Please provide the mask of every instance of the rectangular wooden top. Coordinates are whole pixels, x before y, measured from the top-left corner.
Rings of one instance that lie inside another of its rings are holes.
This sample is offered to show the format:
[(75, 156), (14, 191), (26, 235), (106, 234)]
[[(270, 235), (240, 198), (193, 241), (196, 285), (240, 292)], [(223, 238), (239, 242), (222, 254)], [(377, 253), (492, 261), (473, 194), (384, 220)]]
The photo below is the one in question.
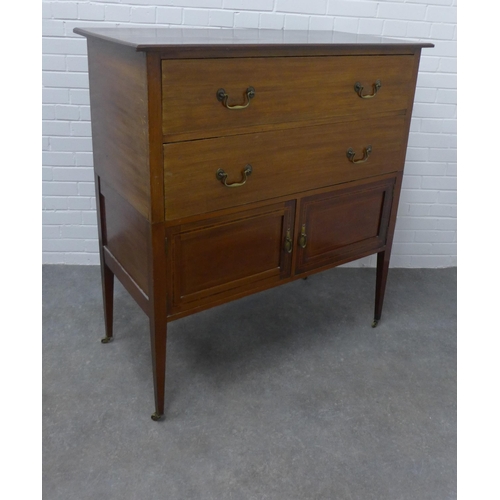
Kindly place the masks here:
[(434, 46), (432, 43), (331, 31), (310, 31), (255, 29), (165, 28), (145, 28), (110, 27), (106, 28), (75, 28), (74, 32), (88, 38), (96, 38), (131, 47), (137, 51), (154, 52), (163, 52), (166, 56), (179, 57), (184, 54), (195, 54), (203, 50), (226, 56), (249, 56), (253, 54), (266, 55), (328, 55), (347, 52), (366, 53), (412, 53), (421, 48)]

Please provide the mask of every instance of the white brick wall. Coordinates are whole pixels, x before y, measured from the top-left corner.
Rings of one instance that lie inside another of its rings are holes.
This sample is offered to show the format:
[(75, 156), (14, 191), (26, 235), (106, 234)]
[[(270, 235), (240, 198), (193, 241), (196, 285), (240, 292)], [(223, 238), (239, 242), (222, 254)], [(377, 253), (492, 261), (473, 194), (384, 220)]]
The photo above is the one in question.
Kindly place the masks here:
[[(42, 1), (43, 31), (42, 90), (43, 228), (43, 263), (98, 264), (97, 230), (92, 167), (86, 41), (72, 32), (75, 26), (199, 26), (316, 30), (336, 30), (433, 41), (435, 49), (423, 49), (410, 136), (408, 152), (391, 265), (395, 267), (443, 267), (456, 265), (457, 86), (456, 82), (457, 60), (456, 44), (457, 0), (97, 0)], [(374, 266), (375, 258), (371, 257), (350, 265)]]

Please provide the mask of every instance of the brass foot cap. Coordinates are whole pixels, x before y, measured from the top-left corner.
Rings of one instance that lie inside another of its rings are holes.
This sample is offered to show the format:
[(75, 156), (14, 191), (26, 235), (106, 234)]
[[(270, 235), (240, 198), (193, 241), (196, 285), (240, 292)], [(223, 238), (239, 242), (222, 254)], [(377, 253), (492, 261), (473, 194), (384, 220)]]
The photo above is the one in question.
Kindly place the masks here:
[(106, 343), (110, 343), (113, 339), (113, 337), (106, 337), (102, 339), (101, 338), (101, 343), (106, 344)]
[(163, 415), (161, 415), (157, 412), (156, 412), (151, 415), (151, 419), (154, 421), (158, 421), (162, 419), (163, 417)]
[(377, 326), (378, 322), (378, 320), (374, 319), (376, 320), (373, 320), (371, 327), (372, 325), (372, 328), (375, 328)]

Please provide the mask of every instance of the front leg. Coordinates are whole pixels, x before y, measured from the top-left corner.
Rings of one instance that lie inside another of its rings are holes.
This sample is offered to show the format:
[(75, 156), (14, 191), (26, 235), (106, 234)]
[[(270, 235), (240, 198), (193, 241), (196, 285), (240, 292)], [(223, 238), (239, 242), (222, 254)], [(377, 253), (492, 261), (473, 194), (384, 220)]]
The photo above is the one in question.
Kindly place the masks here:
[(164, 417), (165, 395), (166, 352), (167, 342), (167, 319), (168, 315), (166, 282), (167, 278), (166, 261), (165, 231), (162, 223), (150, 225), (149, 272), (149, 315), (151, 348), (154, 389), (155, 411), (150, 417), (156, 422)]
[(157, 314), (150, 318), (150, 329), (151, 345), (152, 363), (154, 386), (155, 411), (150, 417), (155, 421), (161, 420), (164, 415), (165, 387), (166, 358), (167, 330), (166, 316), (158, 310)]

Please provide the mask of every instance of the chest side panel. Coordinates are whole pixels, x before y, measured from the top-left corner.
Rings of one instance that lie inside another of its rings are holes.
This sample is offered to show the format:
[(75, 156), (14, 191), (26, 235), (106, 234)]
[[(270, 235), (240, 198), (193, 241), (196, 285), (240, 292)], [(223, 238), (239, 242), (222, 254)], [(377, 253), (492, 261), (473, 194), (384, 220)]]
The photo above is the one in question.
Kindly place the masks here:
[(96, 173), (132, 205), (142, 216), (149, 217), (150, 201), (147, 79), (145, 54), (134, 52), (132, 49), (91, 38), (88, 42), (89, 64), (89, 77), (94, 165)]

